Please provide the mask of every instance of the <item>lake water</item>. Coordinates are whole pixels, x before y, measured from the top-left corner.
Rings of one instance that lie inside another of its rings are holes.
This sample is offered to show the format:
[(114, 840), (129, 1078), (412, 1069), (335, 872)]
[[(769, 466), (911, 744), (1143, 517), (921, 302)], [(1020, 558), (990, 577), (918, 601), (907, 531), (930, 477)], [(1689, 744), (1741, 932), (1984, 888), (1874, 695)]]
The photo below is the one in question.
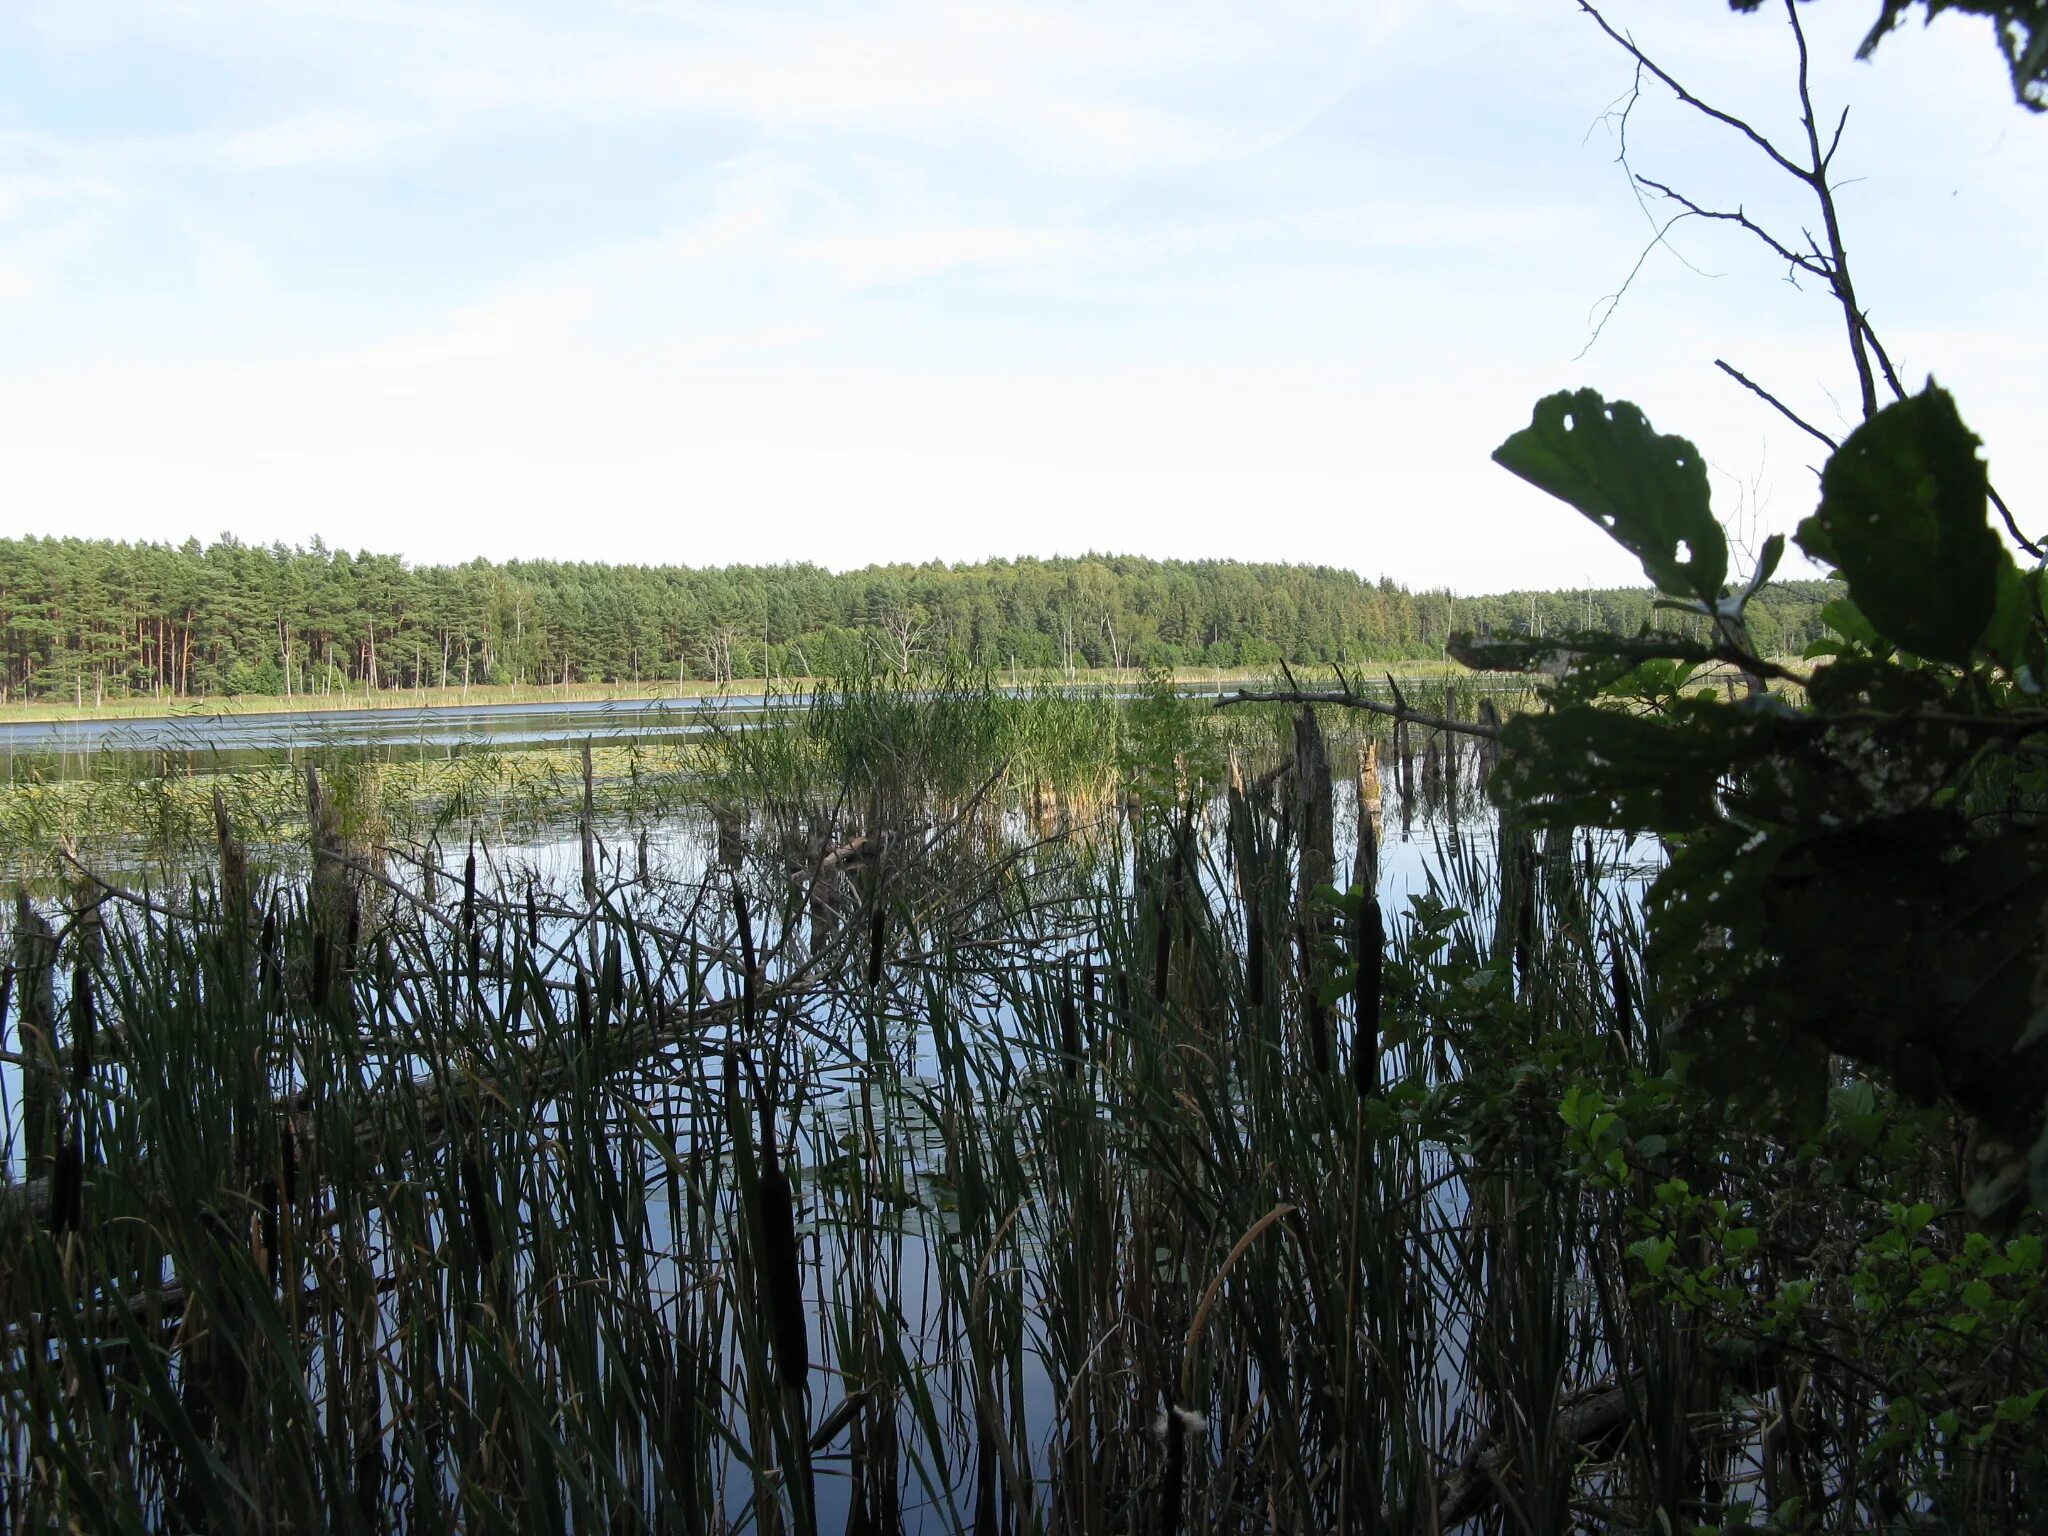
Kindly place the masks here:
[[(452, 754), (468, 749), (507, 751), (572, 743), (587, 737), (617, 742), (697, 734), (759, 717), (770, 708), (803, 707), (804, 694), (732, 693), (635, 699), (439, 705), (237, 713), (176, 711), (160, 716), (0, 722), (0, 782), (15, 782), (30, 764), (42, 780), (88, 777), (96, 771), (204, 772), (257, 765), (297, 751), (354, 749), (397, 762)], [(1075, 690), (1076, 697), (1132, 698), (1138, 690), (1121, 687)], [(1209, 697), (1221, 691), (1221, 684), (1188, 684), (1179, 690), (1185, 698)], [(1389, 697), (1383, 681), (1361, 684), (1368, 697)], [(1032, 689), (999, 688), (1006, 697), (1026, 697)]]
[(189, 713), (155, 717), (0, 723), (0, 753), (9, 783), (30, 763), (44, 780), (87, 777), (97, 771), (134, 771), (154, 766), (168, 772), (194, 773), (253, 766), (299, 751), (352, 749), (395, 762), (450, 755), (466, 749), (515, 750), (574, 742), (589, 737), (617, 741), (697, 733), (760, 715), (770, 703), (787, 704), (789, 699), (737, 693), (721, 697), (528, 703), (228, 714)]

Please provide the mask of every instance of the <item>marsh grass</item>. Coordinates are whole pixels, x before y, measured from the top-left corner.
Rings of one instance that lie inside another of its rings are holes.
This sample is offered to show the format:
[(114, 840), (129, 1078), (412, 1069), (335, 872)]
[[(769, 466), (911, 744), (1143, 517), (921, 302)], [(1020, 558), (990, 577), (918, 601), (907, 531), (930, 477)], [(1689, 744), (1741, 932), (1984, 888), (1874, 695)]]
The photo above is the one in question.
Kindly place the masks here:
[[(0, 856), (18, 879), (38, 873), (52, 847), (67, 845), (99, 867), (151, 866), (160, 874), (178, 874), (212, 839), (215, 794), (226, 800), (235, 827), (258, 849), (303, 850), (307, 834), (303, 774), (309, 764), (321, 774), (352, 844), (366, 848), (388, 843), (423, 843), (479, 827), (502, 839), (536, 832), (559, 820), (580, 789), (580, 754), (577, 748), (512, 750), (475, 748), (443, 757), (394, 761), (354, 748), (301, 748), (275, 754), (268, 764), (196, 770), (134, 763), (130, 754), (106, 752), (85, 777), (43, 776), (31, 760), (17, 764), (17, 778), (0, 790)], [(697, 744), (630, 741), (595, 745), (602, 810), (612, 822), (657, 820), (688, 801), (682, 790), (705, 766), (704, 749)]]
[[(1616, 840), (1537, 839), (1478, 816), (1477, 756), (1380, 736), (1386, 800), (1329, 795), (1310, 764), (1355, 784), (1367, 739), (1339, 720), (1254, 711), (1208, 718), (1162, 689), (1139, 701), (1012, 698), (944, 679), (855, 685), (712, 743), (697, 763), (696, 838), (667, 860), (585, 839), (589, 879), (430, 851), (371, 860), (333, 775), (311, 881), (245, 859), (242, 880), (192, 875), (175, 902), (91, 887), (18, 909), (6, 989), (11, 1184), (0, 1195), (0, 1519), (13, 1529), (1254, 1531), (1653, 1528), (1657, 1519), (1718, 1520), (1772, 1465), (1773, 1392), (1706, 1351), (1697, 1321), (1635, 1281), (1630, 1199), (1574, 1173), (1557, 1097), (1574, 1073), (1620, 1082), (1661, 1068), (1658, 1020), (1642, 999), (1636, 905), (1654, 852)], [(1843, 1491), (1882, 1409), (1805, 1427), (1798, 1474), (1845, 1530), (1865, 1504)], [(1300, 879), (1304, 827), (1333, 864), (1375, 873), (1346, 898)], [(310, 824), (302, 788), (296, 824), (225, 805), (226, 841)]]

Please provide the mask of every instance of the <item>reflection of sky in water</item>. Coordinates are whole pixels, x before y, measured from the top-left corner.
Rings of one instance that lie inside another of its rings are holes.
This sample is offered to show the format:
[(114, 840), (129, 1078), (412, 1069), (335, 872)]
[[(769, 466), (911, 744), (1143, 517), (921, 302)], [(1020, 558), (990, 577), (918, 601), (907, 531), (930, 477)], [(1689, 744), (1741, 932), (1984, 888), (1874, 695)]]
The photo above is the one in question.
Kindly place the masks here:
[[(594, 738), (607, 742), (641, 741), (697, 733), (777, 707), (804, 706), (807, 694), (732, 693), (724, 696), (329, 709), (232, 714), (176, 713), (167, 716), (0, 722), (0, 760), (7, 782), (18, 781), (30, 767), (44, 780), (90, 777), (94, 772), (211, 771), (263, 765), (283, 754), (354, 749), (399, 762), (452, 754), (466, 748), (515, 749)], [(1080, 690), (1076, 697), (1134, 697), (1129, 688)], [(1022, 687), (998, 690), (1017, 697), (1033, 692)], [(1185, 694), (1204, 698), (1208, 691), (1190, 685)], [(1382, 691), (1367, 684), (1368, 696)]]
[(9, 782), (19, 779), (30, 764), (44, 780), (90, 777), (94, 772), (170, 769), (200, 773), (261, 765), (283, 754), (340, 750), (365, 751), (395, 762), (450, 755), (466, 748), (514, 749), (593, 738), (613, 742), (702, 733), (718, 723), (757, 714), (767, 702), (760, 694), (708, 699), (668, 699), (439, 706), (429, 709), (326, 710), (238, 715), (181, 715), (165, 718), (0, 723), (0, 752)]

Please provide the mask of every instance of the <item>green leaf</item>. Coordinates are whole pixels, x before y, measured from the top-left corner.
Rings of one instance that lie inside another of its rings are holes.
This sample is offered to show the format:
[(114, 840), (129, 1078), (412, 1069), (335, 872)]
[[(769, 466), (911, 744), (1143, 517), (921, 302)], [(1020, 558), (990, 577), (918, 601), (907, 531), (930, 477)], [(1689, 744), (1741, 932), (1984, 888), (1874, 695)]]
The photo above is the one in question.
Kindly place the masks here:
[(1828, 1104), (1834, 1118), (1851, 1139), (1866, 1147), (1874, 1145), (1883, 1128), (1884, 1114), (1877, 1104), (1875, 1093), (1869, 1081), (1857, 1080), (1829, 1089)]
[(1644, 571), (1662, 592), (1711, 604), (1719, 600), (1728, 565), (1725, 539), (1712, 514), (1706, 466), (1696, 447), (1683, 437), (1657, 435), (1639, 409), (1628, 402), (1607, 403), (1596, 390), (1554, 393), (1537, 403), (1531, 425), (1507, 439), (1493, 454), (1497, 464), (1575, 507), (1641, 559)]
[(2041, 571), (2023, 573), (2007, 556), (1997, 567), (1997, 584), (1993, 618), (1982, 640), (1983, 647), (2011, 673), (2017, 673), (2025, 662), (2028, 640), (2036, 634), (2041, 611), (2039, 597)]
[(1880, 652), (1890, 648), (1851, 599), (1844, 597), (1830, 601), (1822, 607), (1818, 615), (1819, 620), (1848, 641), (1867, 651)]
[(1769, 582), (1781, 562), (1786, 542), (1784, 535), (1775, 533), (1766, 539), (1760, 551), (1756, 567), (1745, 591), (1745, 599), (1752, 597)]
[(1568, 1086), (1560, 1102), (1559, 1115), (1568, 1127), (1581, 1130), (1589, 1123), (1598, 1101), (1597, 1093), (1590, 1093), (1580, 1084), (1574, 1083)]
[(2034, 1417), (2044, 1396), (2048, 1396), (2048, 1388), (2036, 1388), (2029, 1392), (2013, 1395), (2000, 1400), (1995, 1410), (1997, 1421), (2008, 1423), (2027, 1423)]
[(1823, 469), (1821, 506), (1797, 531), (1806, 552), (1839, 568), (1859, 609), (1886, 639), (1920, 656), (1967, 666), (1994, 615), (2000, 564), (2011, 564), (1987, 519), (1987, 479), (1976, 439), (1963, 424), (1949, 395), (1931, 384), (1923, 393), (1883, 409), (1851, 434)]
[(1651, 1276), (1655, 1277), (1663, 1274), (1676, 1250), (1675, 1240), (1668, 1236), (1654, 1236), (1637, 1241), (1629, 1246), (1628, 1252), (1640, 1261)]

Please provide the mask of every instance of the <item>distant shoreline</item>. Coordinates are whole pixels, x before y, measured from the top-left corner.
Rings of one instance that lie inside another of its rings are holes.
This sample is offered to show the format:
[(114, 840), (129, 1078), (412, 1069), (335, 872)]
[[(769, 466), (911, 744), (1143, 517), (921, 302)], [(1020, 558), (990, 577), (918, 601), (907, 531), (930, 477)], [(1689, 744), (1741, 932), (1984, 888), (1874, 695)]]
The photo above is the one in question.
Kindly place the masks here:
[[(0, 703), (0, 723), (55, 723), (86, 720), (179, 720), (225, 716), (372, 711), (403, 713), (513, 704), (576, 704), (667, 699), (686, 704), (736, 695), (801, 695), (830, 680), (810, 677), (752, 678), (725, 681), (694, 679), (679, 683), (478, 685), (450, 688), (353, 690), (314, 694), (205, 696), (176, 700), (133, 697), (107, 700), (96, 706), (46, 700)], [(1014, 678), (1019, 686), (1044, 685), (1077, 689), (1140, 684), (1147, 674), (1141, 669), (1077, 669), (1071, 678), (1059, 672), (1016, 671)], [(1272, 682), (1273, 669), (1176, 669), (1175, 680), (1187, 687), (1260, 685)], [(1408, 660), (1389, 665), (1404, 679), (1463, 674), (1457, 663)], [(1334, 680), (1329, 668), (1295, 667), (1297, 679)], [(990, 675), (1008, 683), (1014, 675), (1008, 669)], [(1361, 668), (1369, 680), (1382, 670)]]

